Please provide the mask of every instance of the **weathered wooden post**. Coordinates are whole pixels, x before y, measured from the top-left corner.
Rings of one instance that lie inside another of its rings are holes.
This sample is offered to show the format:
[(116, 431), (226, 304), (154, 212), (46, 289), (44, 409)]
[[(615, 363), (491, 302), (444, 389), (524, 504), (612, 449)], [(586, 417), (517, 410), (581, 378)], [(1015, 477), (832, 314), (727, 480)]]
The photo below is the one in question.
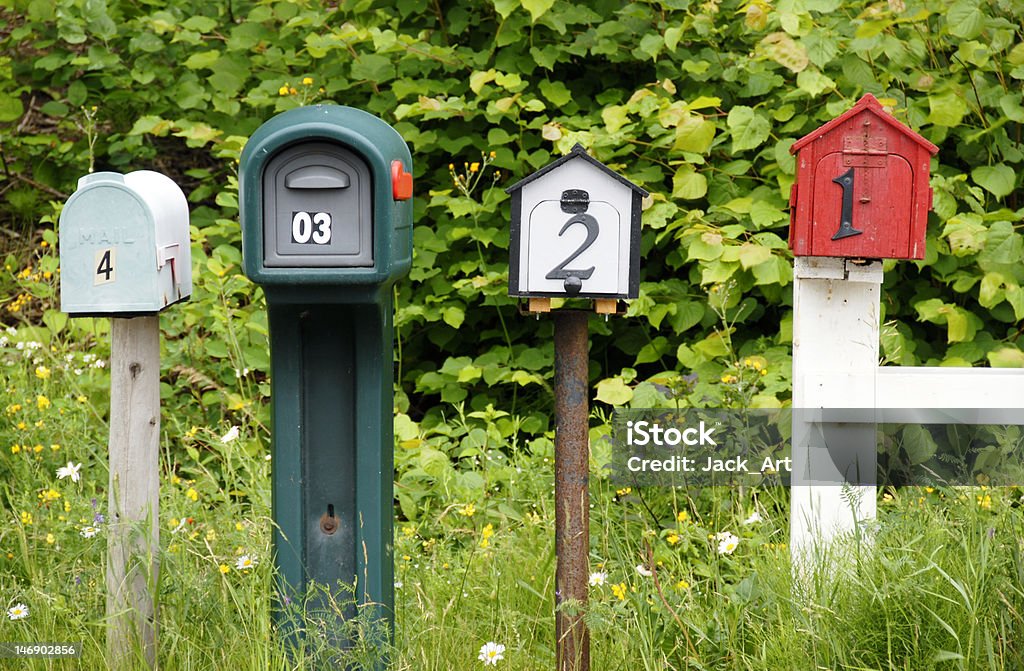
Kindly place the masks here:
[(111, 316), (111, 398), (109, 448), (107, 602), (109, 663), (115, 671), (140, 668), (135, 650), (140, 650), (145, 666), (156, 669), (157, 611), (155, 592), (158, 571), (159, 475), (159, 311), (191, 296), (191, 267), (188, 206), (184, 195), (174, 181), (156, 172), (138, 171), (127, 174), (104, 172), (84, 176), (63, 209), (59, 224), (61, 271), (61, 310), (74, 316)]
[[(528, 312), (538, 313), (551, 311), (551, 298), (594, 298), (597, 313), (614, 313), (619, 299), (635, 298), (638, 294), (641, 200), (648, 193), (589, 156), (579, 143), (568, 154), (506, 189), (512, 196), (509, 287), (510, 295), (528, 299)], [(576, 310), (555, 311), (555, 444), (556, 576), (556, 654), (558, 671), (585, 671), (589, 669), (589, 634), (584, 621), (588, 595), (589, 520), (588, 353), (587, 311)]]

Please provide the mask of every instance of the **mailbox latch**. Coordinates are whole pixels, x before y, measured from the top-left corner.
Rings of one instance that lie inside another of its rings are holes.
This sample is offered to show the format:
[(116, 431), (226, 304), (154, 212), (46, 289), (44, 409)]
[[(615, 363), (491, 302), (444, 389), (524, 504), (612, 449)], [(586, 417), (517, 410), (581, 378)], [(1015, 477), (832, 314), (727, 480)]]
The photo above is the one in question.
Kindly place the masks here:
[(883, 136), (873, 137), (866, 135), (844, 136), (842, 154), (844, 167), (885, 167), (887, 152), (887, 138)]

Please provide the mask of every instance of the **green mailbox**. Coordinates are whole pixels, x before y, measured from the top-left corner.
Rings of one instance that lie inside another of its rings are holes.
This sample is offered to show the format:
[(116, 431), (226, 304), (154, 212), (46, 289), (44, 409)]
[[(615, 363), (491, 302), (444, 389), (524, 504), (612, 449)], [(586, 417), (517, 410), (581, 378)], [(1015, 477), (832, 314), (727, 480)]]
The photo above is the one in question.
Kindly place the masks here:
[[(283, 598), (302, 598), (315, 581), (322, 598), (351, 599), (351, 585), (360, 604), (375, 603), (390, 624), (393, 612), (392, 518), (393, 512), (393, 283), (410, 269), (412, 244), (411, 155), (399, 133), (381, 119), (351, 107), (321, 105), (293, 109), (268, 120), (250, 138), (240, 160), (240, 210), (245, 274), (264, 289), (269, 311), (273, 411), (272, 446), (274, 542)], [(334, 635), (335, 643), (344, 646), (344, 635)]]

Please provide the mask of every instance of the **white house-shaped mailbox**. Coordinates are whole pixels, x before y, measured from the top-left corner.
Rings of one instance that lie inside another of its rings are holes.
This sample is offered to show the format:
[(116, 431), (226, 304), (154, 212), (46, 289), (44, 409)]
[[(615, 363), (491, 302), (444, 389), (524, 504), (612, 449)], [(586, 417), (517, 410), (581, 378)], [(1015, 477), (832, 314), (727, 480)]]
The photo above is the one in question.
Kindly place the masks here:
[(506, 189), (512, 198), (510, 249), (509, 295), (523, 297), (634, 298), (638, 296), (641, 201), (647, 192), (590, 156), (580, 144), (576, 144), (569, 153)]
[(61, 271), (61, 310), (72, 315), (131, 315), (156, 313), (170, 305), (188, 298), (192, 290), (188, 203), (180, 188), (168, 177), (152, 171), (137, 171), (123, 175), (112, 172), (100, 172), (81, 177), (77, 189), (64, 206), (59, 221), (59, 236)]

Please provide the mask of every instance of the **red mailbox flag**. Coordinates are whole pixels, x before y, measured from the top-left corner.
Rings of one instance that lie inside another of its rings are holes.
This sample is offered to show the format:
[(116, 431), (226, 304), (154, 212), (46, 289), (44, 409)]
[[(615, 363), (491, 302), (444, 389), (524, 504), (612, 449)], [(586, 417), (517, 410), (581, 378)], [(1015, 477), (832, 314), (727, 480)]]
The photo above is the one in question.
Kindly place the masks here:
[(789, 151), (797, 155), (797, 179), (791, 190), (791, 224), (789, 245), (795, 256), (923, 259), (927, 214), (932, 204), (932, 191), (929, 185), (930, 157), (939, 151), (937, 147), (887, 113), (874, 96), (866, 94), (851, 109), (794, 143)]

